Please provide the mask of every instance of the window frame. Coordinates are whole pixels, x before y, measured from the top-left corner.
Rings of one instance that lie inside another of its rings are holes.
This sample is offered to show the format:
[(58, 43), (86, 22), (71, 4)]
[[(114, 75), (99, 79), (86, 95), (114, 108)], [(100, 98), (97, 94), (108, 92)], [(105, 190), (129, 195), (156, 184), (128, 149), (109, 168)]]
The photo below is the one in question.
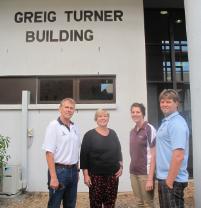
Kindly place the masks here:
[[(116, 102), (116, 76), (114, 75), (103, 75), (105, 76), (100, 75), (98, 76), (85, 76), (81, 77), (76, 81), (78, 82), (76, 86), (77, 86), (76, 93), (77, 97), (76, 95), (76, 102), (79, 104), (94, 104), (113, 103), (115, 104)], [(95, 99), (91, 100), (87, 99), (80, 99), (80, 89), (79, 91), (80, 81), (82, 80), (86, 80), (89, 79), (97, 80), (102, 79), (109, 79), (113, 81), (113, 99), (111, 100), (105, 100)]]
[(73, 84), (72, 82), (72, 87), (73, 93), (72, 91), (73, 99), (75, 94), (74, 90), (75, 92), (74, 87), (74, 81), (73, 77), (63, 76), (55, 76), (57, 77), (53, 76), (45, 76), (43, 77), (37, 77), (38, 83), (36, 87), (37, 87), (37, 100), (36, 104), (57, 104), (61, 101), (60, 100), (50, 101), (46, 100), (48, 101), (41, 101), (40, 98), (41, 92), (40, 90), (41, 82), (39, 81), (44, 80), (49, 80), (47, 79), (52, 80), (72, 80)]
[[(31, 78), (31, 79), (35, 80), (35, 86), (33, 87), (34, 91), (34, 99), (35, 97), (34, 103), (31, 103), (31, 105), (42, 105), (55, 104), (59, 104), (60, 100), (54, 101), (48, 101), (40, 100), (41, 91), (40, 86), (41, 88), (41, 80), (49, 80), (47, 79), (54, 80), (72, 80), (73, 84), (72, 88), (73, 92), (72, 93), (72, 97), (76, 102), (78, 104), (116, 104), (116, 75), (112, 74), (108, 75), (102, 75), (98, 74), (100, 75), (89, 75), (71, 76), (63, 75), (65, 76), (59, 75), (46, 75), (48, 76), (43, 75), (25, 76), (4, 76), (0, 77), (1, 78), (21, 79)], [(93, 99), (94, 100), (86, 99), (80, 99), (79, 93), (80, 94), (79, 88), (80, 80), (84, 80), (82, 79), (89, 79), (93, 80), (102, 79), (108, 80), (106, 79), (112, 80), (113, 88), (113, 99), (109, 100)], [(17, 103), (0, 103), (0, 105), (15, 105), (19, 103)], [(15, 88), (15, 85), (11, 87)]]

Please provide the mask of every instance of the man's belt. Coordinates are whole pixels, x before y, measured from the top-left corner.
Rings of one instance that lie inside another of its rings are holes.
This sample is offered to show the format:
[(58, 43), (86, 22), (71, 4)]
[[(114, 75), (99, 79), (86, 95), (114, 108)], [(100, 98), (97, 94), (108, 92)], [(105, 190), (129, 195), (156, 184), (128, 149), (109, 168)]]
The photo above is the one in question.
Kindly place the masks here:
[(70, 169), (78, 166), (76, 165), (78, 164), (73, 164), (69, 165), (67, 164), (55, 163), (56, 168), (57, 167), (60, 167)]

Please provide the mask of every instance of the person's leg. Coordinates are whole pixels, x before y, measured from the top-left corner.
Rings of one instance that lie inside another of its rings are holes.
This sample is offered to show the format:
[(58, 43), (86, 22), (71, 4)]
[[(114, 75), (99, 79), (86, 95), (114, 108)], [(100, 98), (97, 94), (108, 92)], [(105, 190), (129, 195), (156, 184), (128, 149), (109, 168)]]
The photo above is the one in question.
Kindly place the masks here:
[(66, 169), (65, 186), (65, 191), (63, 197), (63, 208), (75, 208), (76, 204), (77, 194), (77, 192), (78, 176), (77, 167), (75, 167), (71, 169)]
[(103, 194), (104, 193), (103, 186), (103, 176), (98, 176), (90, 175), (92, 184), (89, 188), (89, 194), (90, 204), (90, 208), (102, 208)]
[(158, 180), (158, 192), (159, 200), (160, 208), (175, 208), (177, 207), (175, 201), (173, 193), (173, 190), (168, 188), (165, 183), (165, 180)]
[(144, 206), (145, 207), (149, 208), (153, 208), (154, 206), (154, 189), (150, 191), (146, 191), (145, 189), (147, 180), (147, 175), (140, 175), (138, 176), (139, 182), (139, 183), (141, 194), (142, 199)]
[(184, 183), (174, 182), (173, 187), (173, 189), (168, 188), (165, 182), (165, 180), (159, 180), (158, 183), (158, 189), (159, 199), (160, 207), (163, 208), (183, 208), (184, 206), (184, 189), (187, 185), (187, 183)]
[[(63, 198), (64, 190), (64, 188), (61, 188), (57, 190), (51, 188), (50, 185), (50, 175), (48, 170), (48, 181), (49, 195), (48, 206), (46, 207), (51, 208), (60, 208), (61, 202)], [(58, 176), (59, 183), (62, 183), (62, 181), (60, 180), (63, 174), (63, 172), (62, 168), (56, 168), (57, 178)]]
[(115, 177), (117, 176), (109, 176), (107, 177), (108, 176), (104, 177), (104, 198), (103, 200), (104, 208), (114, 208), (115, 206), (115, 204), (117, 196), (119, 180), (119, 179)]
[(184, 207), (184, 190), (187, 186), (188, 184), (186, 183), (174, 182), (173, 189), (175, 200), (177, 207), (182, 208)]
[(133, 192), (135, 197), (137, 197), (137, 201), (138, 207), (144, 207), (143, 199), (142, 194), (141, 188), (139, 180), (139, 177), (137, 175), (131, 174), (130, 173), (131, 184)]

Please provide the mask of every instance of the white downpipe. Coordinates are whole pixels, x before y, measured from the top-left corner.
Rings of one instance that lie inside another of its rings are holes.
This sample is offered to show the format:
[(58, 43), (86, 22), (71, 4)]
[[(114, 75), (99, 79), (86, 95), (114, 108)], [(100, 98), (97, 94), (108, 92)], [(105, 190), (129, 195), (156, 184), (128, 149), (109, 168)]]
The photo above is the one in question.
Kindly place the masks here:
[(28, 91), (22, 91), (22, 130), (21, 147), (21, 156), (22, 174), (22, 188), (25, 189), (27, 188), (28, 180), (28, 137), (27, 133), (28, 129), (28, 106), (30, 103), (30, 92)]

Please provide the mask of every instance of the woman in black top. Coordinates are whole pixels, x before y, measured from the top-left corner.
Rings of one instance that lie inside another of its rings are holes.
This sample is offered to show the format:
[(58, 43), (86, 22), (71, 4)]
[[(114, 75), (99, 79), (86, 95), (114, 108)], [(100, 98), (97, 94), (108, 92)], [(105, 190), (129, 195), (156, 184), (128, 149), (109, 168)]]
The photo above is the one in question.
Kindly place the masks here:
[(122, 156), (120, 143), (117, 135), (114, 130), (108, 128), (107, 125), (109, 121), (109, 114), (106, 110), (98, 109), (95, 115), (95, 120), (97, 123), (97, 127), (87, 132), (84, 136), (81, 147), (80, 166), (83, 171), (84, 178), (84, 182), (89, 188), (90, 208), (101, 208), (103, 204), (104, 207), (111, 208), (115, 207), (115, 203), (117, 195), (119, 178), (122, 174), (122, 168), (123, 170), (122, 161)]

